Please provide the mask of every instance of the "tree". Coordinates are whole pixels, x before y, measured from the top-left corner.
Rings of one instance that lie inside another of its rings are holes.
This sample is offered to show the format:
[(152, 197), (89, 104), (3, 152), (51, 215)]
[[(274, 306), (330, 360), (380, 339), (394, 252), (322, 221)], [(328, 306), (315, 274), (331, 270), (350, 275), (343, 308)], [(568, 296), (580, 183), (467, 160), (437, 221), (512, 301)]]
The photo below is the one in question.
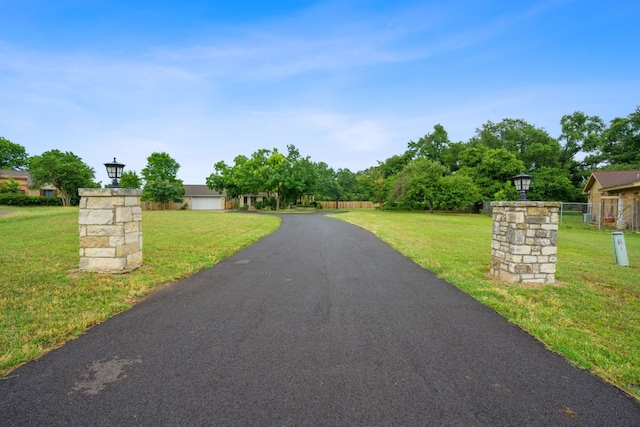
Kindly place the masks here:
[(336, 176), (336, 172), (325, 163), (323, 161), (315, 164), (317, 179), (316, 191), (315, 195), (317, 200), (340, 200), (340, 188), (337, 183)]
[(386, 178), (390, 177), (394, 175), (398, 175), (404, 168), (413, 158), (413, 153), (411, 150), (407, 150), (406, 152), (401, 155), (395, 155), (387, 159), (383, 162), (378, 161), (378, 167), (380, 171), (382, 178)]
[(390, 194), (388, 200), (392, 204), (407, 209), (424, 208), (428, 207), (431, 213), (433, 213), (438, 195), (442, 192), (441, 181), (447, 169), (438, 162), (424, 158), (419, 158), (409, 163), (396, 178), (393, 189)]
[(12, 142), (0, 136), (0, 169), (19, 170), (23, 170), (27, 168), (29, 162), (27, 154), (24, 147), (18, 144)]
[(432, 133), (427, 133), (424, 137), (420, 138), (417, 142), (411, 141), (408, 143), (408, 147), (411, 152), (413, 152), (415, 157), (422, 157), (442, 163), (444, 163), (443, 158), (444, 151), (447, 149), (450, 144), (448, 134), (442, 125), (436, 124)]
[(147, 166), (143, 168), (141, 173), (145, 183), (141, 196), (142, 200), (147, 200), (161, 202), (166, 202), (170, 201), (181, 202), (184, 194), (184, 189), (182, 181), (176, 178), (177, 172), (181, 166), (168, 154), (163, 152), (153, 152), (147, 159)]
[(468, 208), (481, 201), (482, 197), (478, 188), (470, 177), (459, 174), (445, 175), (440, 182), (440, 191), (436, 198), (436, 204), (439, 209), (450, 210), (460, 210)]
[(555, 201), (582, 201), (581, 189), (577, 189), (570, 179), (568, 170), (559, 168), (542, 168), (532, 173), (533, 178), (530, 189), (527, 195), (528, 200)]
[(504, 119), (500, 123), (486, 122), (481, 129), (476, 129), (476, 134), (470, 141), (470, 145), (474, 146), (481, 145), (494, 149), (504, 149), (514, 154), (523, 162), (526, 169), (532, 171), (541, 167), (559, 167), (560, 151), (560, 144), (543, 129), (539, 129), (521, 119)]
[(120, 188), (139, 189), (142, 187), (142, 180), (135, 171), (125, 171), (122, 175), (118, 184)]
[[(509, 186), (512, 190), (511, 178), (526, 169), (522, 161), (516, 158), (516, 155), (502, 148), (490, 148), (483, 145), (468, 146), (465, 150), (461, 151), (459, 160), (460, 168), (456, 173), (470, 177), (476, 185), (480, 192), (484, 201), (489, 201), (503, 198), (505, 193), (509, 194)], [(499, 192), (502, 196), (496, 196)]]
[(358, 183), (357, 179), (356, 174), (352, 172), (347, 168), (340, 168), (336, 173), (336, 182), (340, 190), (340, 199), (347, 201), (358, 199), (357, 195), (358, 193)]
[(377, 187), (376, 184), (376, 179), (378, 176), (375, 172), (375, 168), (368, 168), (367, 170), (356, 172), (356, 178), (358, 186), (358, 192), (354, 199), (363, 201), (367, 200), (375, 202), (375, 196)]
[(0, 193), (5, 193), (20, 194), (20, 185), (18, 182), (11, 178), (9, 178), (7, 182), (0, 182)]
[(71, 152), (62, 152), (58, 150), (50, 150), (39, 156), (35, 156), (30, 159), (29, 166), (31, 177), (36, 187), (46, 184), (51, 184), (57, 188), (60, 192), (64, 206), (70, 206), (72, 197), (77, 196), (77, 188), (95, 188), (97, 185), (93, 182), (95, 175), (94, 169), (85, 164), (82, 159)]
[(563, 141), (561, 155), (561, 167), (570, 171), (576, 163), (575, 157), (579, 152), (590, 153), (595, 153), (602, 145), (602, 135), (606, 126), (600, 117), (596, 116), (587, 116), (583, 112), (577, 111), (570, 115), (564, 115), (560, 121), (562, 132), (559, 139)]
[(640, 168), (640, 107), (637, 107), (635, 111), (625, 118), (616, 118), (611, 121), (609, 127), (605, 130), (603, 135), (602, 150), (603, 159), (606, 164), (614, 166), (620, 166), (631, 169)]
[(157, 179), (149, 182), (144, 186), (149, 195), (151, 200), (161, 203), (174, 202), (181, 202), (185, 193), (184, 187), (180, 180), (171, 181), (169, 180)]
[(278, 194), (282, 197), (285, 204), (293, 202), (306, 195), (313, 194), (317, 183), (317, 176), (316, 171), (309, 157), (302, 157), (297, 148), (293, 145), (287, 145), (288, 153), (286, 157), (286, 163), (284, 163), (284, 171), (282, 183), (280, 190)]
[[(228, 197), (233, 198), (237, 198), (244, 192), (242, 187), (239, 185), (235, 175), (236, 170), (236, 166), (233, 167), (228, 165), (223, 161), (218, 161), (214, 166), (214, 171), (206, 180), (206, 184), (208, 188), (221, 192), (226, 191)], [(238, 165), (247, 161), (248, 159), (244, 156), (238, 156), (234, 159), (235, 165)]]

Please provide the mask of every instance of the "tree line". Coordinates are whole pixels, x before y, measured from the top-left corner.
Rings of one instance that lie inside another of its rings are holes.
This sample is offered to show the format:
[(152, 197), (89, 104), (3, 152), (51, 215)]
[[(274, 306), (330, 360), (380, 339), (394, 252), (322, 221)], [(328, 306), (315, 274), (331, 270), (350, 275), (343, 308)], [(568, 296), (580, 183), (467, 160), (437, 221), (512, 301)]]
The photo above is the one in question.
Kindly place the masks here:
[(208, 187), (220, 191), (226, 189), (228, 196), (264, 193), (270, 198), (275, 195), (275, 205), (318, 200), (371, 200), (388, 209), (462, 209), (483, 201), (502, 200), (515, 200), (519, 197), (510, 179), (524, 171), (534, 177), (528, 197), (532, 200), (576, 202), (586, 201), (581, 189), (591, 171), (605, 169), (640, 169), (640, 107), (626, 117), (613, 119), (608, 125), (598, 116), (590, 116), (578, 111), (560, 118), (561, 134), (556, 138), (522, 119), (505, 119), (497, 123), (489, 121), (482, 125), (468, 141), (451, 142), (444, 126), (436, 124), (432, 131), (415, 141), (408, 141), (406, 150), (362, 171), (353, 172), (348, 169), (333, 169), (323, 162), (315, 163), (308, 157), (303, 157), (295, 146), (288, 144), (286, 154), (274, 149), (260, 149), (250, 156), (238, 155), (231, 166), (222, 161), (215, 164), (213, 173), (206, 180)]
[[(461, 209), (483, 201), (502, 200), (516, 200), (518, 195), (510, 179), (523, 171), (534, 177), (527, 197), (532, 200), (578, 202), (586, 201), (581, 191), (586, 179), (592, 171), (606, 169), (640, 169), (640, 106), (627, 116), (614, 118), (607, 124), (599, 116), (590, 116), (578, 111), (560, 118), (561, 134), (555, 139), (545, 130), (520, 119), (504, 119), (497, 123), (489, 121), (480, 126), (468, 141), (451, 142), (444, 126), (436, 124), (432, 131), (415, 141), (409, 141), (404, 151), (362, 171), (353, 172), (346, 168), (336, 170), (323, 162), (315, 162), (301, 154), (294, 145), (288, 145), (286, 154), (276, 149), (260, 149), (248, 156), (238, 155), (230, 166), (222, 160), (215, 164), (205, 183), (209, 188), (226, 192), (229, 198), (250, 194), (266, 194), (266, 202), (275, 208), (294, 203), (312, 203), (316, 201), (337, 201), (370, 200), (388, 209)], [(39, 156), (28, 156), (24, 148), (0, 136), (0, 169), (29, 170), (35, 186), (49, 182), (58, 188), (65, 204), (72, 204), (77, 197), (77, 188), (96, 188), (95, 171), (73, 153), (50, 150)], [(142, 199), (161, 202), (181, 201), (184, 194), (183, 182), (176, 177), (180, 166), (169, 154), (154, 152), (147, 159), (148, 163), (139, 176), (135, 171), (124, 172), (119, 186), (127, 188), (143, 188)], [(0, 184), (0, 192), (17, 191), (15, 183)]]
[[(30, 174), (33, 188), (38, 188), (49, 183), (57, 188), (64, 206), (77, 205), (79, 201), (78, 188), (101, 188), (101, 183), (95, 181), (95, 170), (84, 162), (81, 158), (71, 152), (65, 152), (55, 149), (47, 151), (38, 156), (29, 156), (22, 145), (14, 143), (0, 136), (0, 169), (21, 171), (28, 170)], [(154, 152), (147, 159), (147, 165), (141, 172), (142, 178), (134, 171), (125, 171), (119, 181), (120, 188), (127, 188), (142, 189), (142, 200), (162, 202), (174, 201), (180, 202), (184, 193), (184, 187), (182, 181), (176, 178), (180, 166), (169, 154)], [(0, 193), (20, 193), (19, 184), (13, 180), (8, 181), (0, 184)], [(104, 188), (112, 187), (109, 182)]]

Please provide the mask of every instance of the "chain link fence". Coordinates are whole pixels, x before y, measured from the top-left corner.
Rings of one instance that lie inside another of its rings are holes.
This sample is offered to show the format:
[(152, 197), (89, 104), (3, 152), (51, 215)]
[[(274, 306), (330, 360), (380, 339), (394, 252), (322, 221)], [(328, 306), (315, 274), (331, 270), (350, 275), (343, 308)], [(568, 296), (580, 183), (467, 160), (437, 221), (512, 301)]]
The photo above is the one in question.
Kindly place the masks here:
[[(579, 224), (577, 223), (589, 224), (600, 230), (611, 229), (625, 231), (640, 231), (640, 201), (626, 201), (620, 198), (612, 198), (608, 199), (606, 198), (600, 203), (584, 203), (562, 202), (560, 212), (560, 224), (562, 225)], [(491, 209), (490, 202), (483, 202), (482, 214), (491, 215)]]

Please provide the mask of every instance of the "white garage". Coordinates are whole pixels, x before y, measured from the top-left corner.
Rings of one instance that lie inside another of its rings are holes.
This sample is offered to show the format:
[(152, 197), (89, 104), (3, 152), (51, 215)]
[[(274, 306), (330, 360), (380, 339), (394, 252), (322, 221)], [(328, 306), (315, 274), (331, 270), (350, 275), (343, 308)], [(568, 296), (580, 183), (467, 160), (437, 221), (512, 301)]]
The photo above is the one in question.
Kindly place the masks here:
[(192, 202), (191, 206), (193, 210), (224, 210), (223, 203), (223, 197), (192, 197)]
[(184, 185), (185, 191), (184, 199), (189, 205), (192, 210), (225, 210), (226, 198), (224, 193), (220, 193), (214, 190), (209, 189), (206, 185)]

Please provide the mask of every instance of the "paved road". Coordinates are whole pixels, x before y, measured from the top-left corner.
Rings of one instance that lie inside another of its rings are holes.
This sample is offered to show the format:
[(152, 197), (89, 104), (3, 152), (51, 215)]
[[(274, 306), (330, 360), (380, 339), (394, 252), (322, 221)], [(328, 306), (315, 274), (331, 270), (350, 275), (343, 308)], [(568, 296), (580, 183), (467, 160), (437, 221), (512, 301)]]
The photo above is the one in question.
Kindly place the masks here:
[(640, 405), (613, 387), (572, 366), (501, 317), (393, 250), (368, 232), (351, 225), (319, 215), (292, 215), (283, 217), (282, 227), (275, 233), (212, 268), (162, 290), (130, 310), (115, 317), (46, 356), (19, 369), (8, 379), (0, 380), (0, 425), (95, 425), (338, 426), (486, 425), (524, 426), (561, 425), (623, 426), (640, 425)]

